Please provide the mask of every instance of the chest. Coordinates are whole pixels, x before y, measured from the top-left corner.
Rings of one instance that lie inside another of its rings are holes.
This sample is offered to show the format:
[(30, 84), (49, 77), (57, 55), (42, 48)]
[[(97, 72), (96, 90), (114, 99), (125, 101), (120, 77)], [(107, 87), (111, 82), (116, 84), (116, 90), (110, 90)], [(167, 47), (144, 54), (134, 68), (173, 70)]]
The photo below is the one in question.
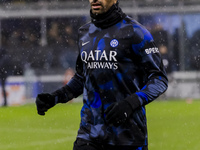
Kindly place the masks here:
[(131, 37), (127, 34), (124, 33), (123, 30), (109, 29), (102, 30), (100, 29), (96, 29), (96, 30), (83, 33), (81, 37), (79, 42), (81, 58), (84, 63), (93, 62), (117, 62), (123, 60), (128, 60), (130, 56), (131, 52)]

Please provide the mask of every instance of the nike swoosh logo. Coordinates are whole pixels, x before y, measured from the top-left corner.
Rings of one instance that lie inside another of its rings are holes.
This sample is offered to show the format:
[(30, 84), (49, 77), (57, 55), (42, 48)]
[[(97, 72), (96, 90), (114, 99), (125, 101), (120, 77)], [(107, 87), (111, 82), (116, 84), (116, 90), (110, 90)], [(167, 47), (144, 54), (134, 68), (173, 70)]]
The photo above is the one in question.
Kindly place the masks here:
[(90, 42), (91, 41), (86, 41), (88, 42), (82, 43), (82, 46), (84, 46)]

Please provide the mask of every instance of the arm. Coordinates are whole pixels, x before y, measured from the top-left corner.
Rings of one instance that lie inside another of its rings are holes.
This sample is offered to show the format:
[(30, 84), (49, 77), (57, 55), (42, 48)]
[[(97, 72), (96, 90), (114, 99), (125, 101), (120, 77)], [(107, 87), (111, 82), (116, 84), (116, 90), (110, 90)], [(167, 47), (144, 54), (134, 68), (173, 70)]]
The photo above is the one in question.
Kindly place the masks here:
[[(137, 92), (130, 95), (123, 100), (112, 104), (105, 110), (106, 118), (108, 124), (112, 124), (116, 126), (117, 126), (125, 122), (129, 117), (136, 109), (149, 103), (154, 100), (160, 95), (165, 92), (168, 86), (168, 80), (162, 62), (159, 52), (156, 46), (150, 33), (145, 29), (137, 28), (134, 32), (134, 40), (132, 40), (136, 43), (132, 43), (132, 50), (134, 58), (132, 58), (135, 63), (140, 67), (142, 71), (144, 76), (142, 77), (145, 83), (145, 84), (142, 89), (138, 88)], [(139, 87), (137, 84), (136, 87)]]
[(76, 73), (72, 78), (66, 85), (61, 88), (50, 94), (48, 93), (44, 93), (38, 94), (37, 99), (36, 97), (36, 102), (38, 114), (43, 115), (45, 115), (45, 112), (49, 109), (56, 105), (58, 103), (65, 103), (74, 98), (79, 96), (83, 91), (83, 84), (82, 67), (82, 62), (80, 58), (80, 56), (79, 55), (77, 60), (76, 67), (77, 65), (76, 70), (77, 71)]
[(52, 93), (52, 95), (56, 96), (59, 103), (60, 102), (65, 102), (63, 103), (67, 102), (72, 99), (77, 97), (83, 93), (83, 85), (84, 87), (83, 82), (84, 78), (83, 77), (83, 68), (82, 61), (80, 57), (80, 54), (77, 59), (76, 66), (76, 73), (68, 83), (63, 87), (59, 89)]
[(123, 100), (112, 104), (105, 111), (107, 123), (109, 124), (113, 124), (114, 126), (118, 126), (125, 122), (129, 117), (136, 109), (149, 103), (156, 99), (158, 96), (165, 92), (168, 86), (168, 82), (167, 78), (159, 53), (155, 54), (152, 54), (143, 56), (140, 63), (139, 64), (143, 69), (144, 73), (147, 77), (146, 78), (146, 83), (142, 89), (130, 95)]
[(141, 64), (142, 68), (144, 68), (144, 72), (147, 76), (147, 80), (146, 83), (143, 88), (138, 91), (135, 93), (129, 96), (125, 99), (131, 106), (134, 111), (137, 107), (143, 106), (153, 101), (154, 100), (166, 91), (168, 86), (168, 80), (159, 54), (149, 54), (151, 55), (147, 55), (142, 58), (143, 60)]
[(142, 68), (144, 75), (145, 73), (145, 77), (144, 79), (146, 84), (143, 87), (143, 88), (138, 91), (125, 99), (131, 104), (131, 105), (133, 109), (137, 109), (136, 108), (147, 104), (153, 101), (154, 100), (167, 90), (168, 85), (168, 81), (165, 69), (164, 68), (161, 57), (159, 51), (154, 42), (149, 32), (147, 30), (143, 40), (144, 46), (140, 49), (135, 49), (134, 44), (133, 45), (133, 51), (137, 51), (136, 55), (137, 55), (139, 59), (139, 63), (137, 64)]
[(59, 89), (52, 93), (56, 98), (57, 96), (57, 102), (60, 103), (65, 103), (71, 100), (72, 99), (77, 97), (82, 94), (83, 90), (83, 77), (76, 73), (68, 83), (63, 87)]

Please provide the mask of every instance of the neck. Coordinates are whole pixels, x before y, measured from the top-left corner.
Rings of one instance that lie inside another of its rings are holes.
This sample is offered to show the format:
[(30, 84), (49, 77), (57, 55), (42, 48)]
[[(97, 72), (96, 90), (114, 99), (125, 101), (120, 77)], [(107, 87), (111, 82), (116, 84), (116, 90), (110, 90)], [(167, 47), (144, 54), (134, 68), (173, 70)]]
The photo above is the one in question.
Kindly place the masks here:
[(118, 1), (116, 4), (112, 5), (110, 9), (105, 13), (101, 14), (93, 14), (91, 10), (90, 9), (90, 13), (92, 24), (93, 22), (96, 27), (104, 28), (107, 28), (111, 26), (112, 26), (120, 21), (126, 16), (122, 11), (120, 7), (118, 5)]

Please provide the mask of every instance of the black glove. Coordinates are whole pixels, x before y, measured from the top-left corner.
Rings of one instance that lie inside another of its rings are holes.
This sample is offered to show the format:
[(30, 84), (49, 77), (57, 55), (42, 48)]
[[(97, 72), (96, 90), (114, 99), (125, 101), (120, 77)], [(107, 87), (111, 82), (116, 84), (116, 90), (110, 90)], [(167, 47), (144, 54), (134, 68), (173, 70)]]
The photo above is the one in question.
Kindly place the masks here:
[(61, 88), (50, 94), (48, 93), (44, 93), (38, 94), (37, 99), (36, 97), (36, 102), (37, 110), (39, 115), (45, 115), (45, 112), (47, 112), (47, 110), (54, 106), (58, 103), (65, 103), (74, 98), (74, 96), (69, 87), (67, 86), (69, 85), (65, 85), (65, 86)]
[(45, 115), (45, 112), (48, 112), (46, 111), (57, 104), (56, 97), (56, 96), (46, 93), (41, 93), (43, 94), (38, 94), (37, 99), (36, 97), (36, 102), (35, 102), (37, 107), (37, 111), (39, 115)]
[(116, 127), (122, 124), (128, 119), (135, 109), (139, 107), (141, 105), (137, 95), (135, 94), (129, 96), (123, 100), (118, 102), (116, 102), (110, 105), (105, 111), (106, 116), (105, 119), (106, 120), (108, 124), (116, 126)]
[(126, 121), (132, 113), (133, 111), (130, 105), (127, 101), (119, 101), (121, 102), (116, 102), (112, 104), (105, 110), (106, 118), (105, 118), (108, 124), (116, 126), (116, 127), (120, 125)]

